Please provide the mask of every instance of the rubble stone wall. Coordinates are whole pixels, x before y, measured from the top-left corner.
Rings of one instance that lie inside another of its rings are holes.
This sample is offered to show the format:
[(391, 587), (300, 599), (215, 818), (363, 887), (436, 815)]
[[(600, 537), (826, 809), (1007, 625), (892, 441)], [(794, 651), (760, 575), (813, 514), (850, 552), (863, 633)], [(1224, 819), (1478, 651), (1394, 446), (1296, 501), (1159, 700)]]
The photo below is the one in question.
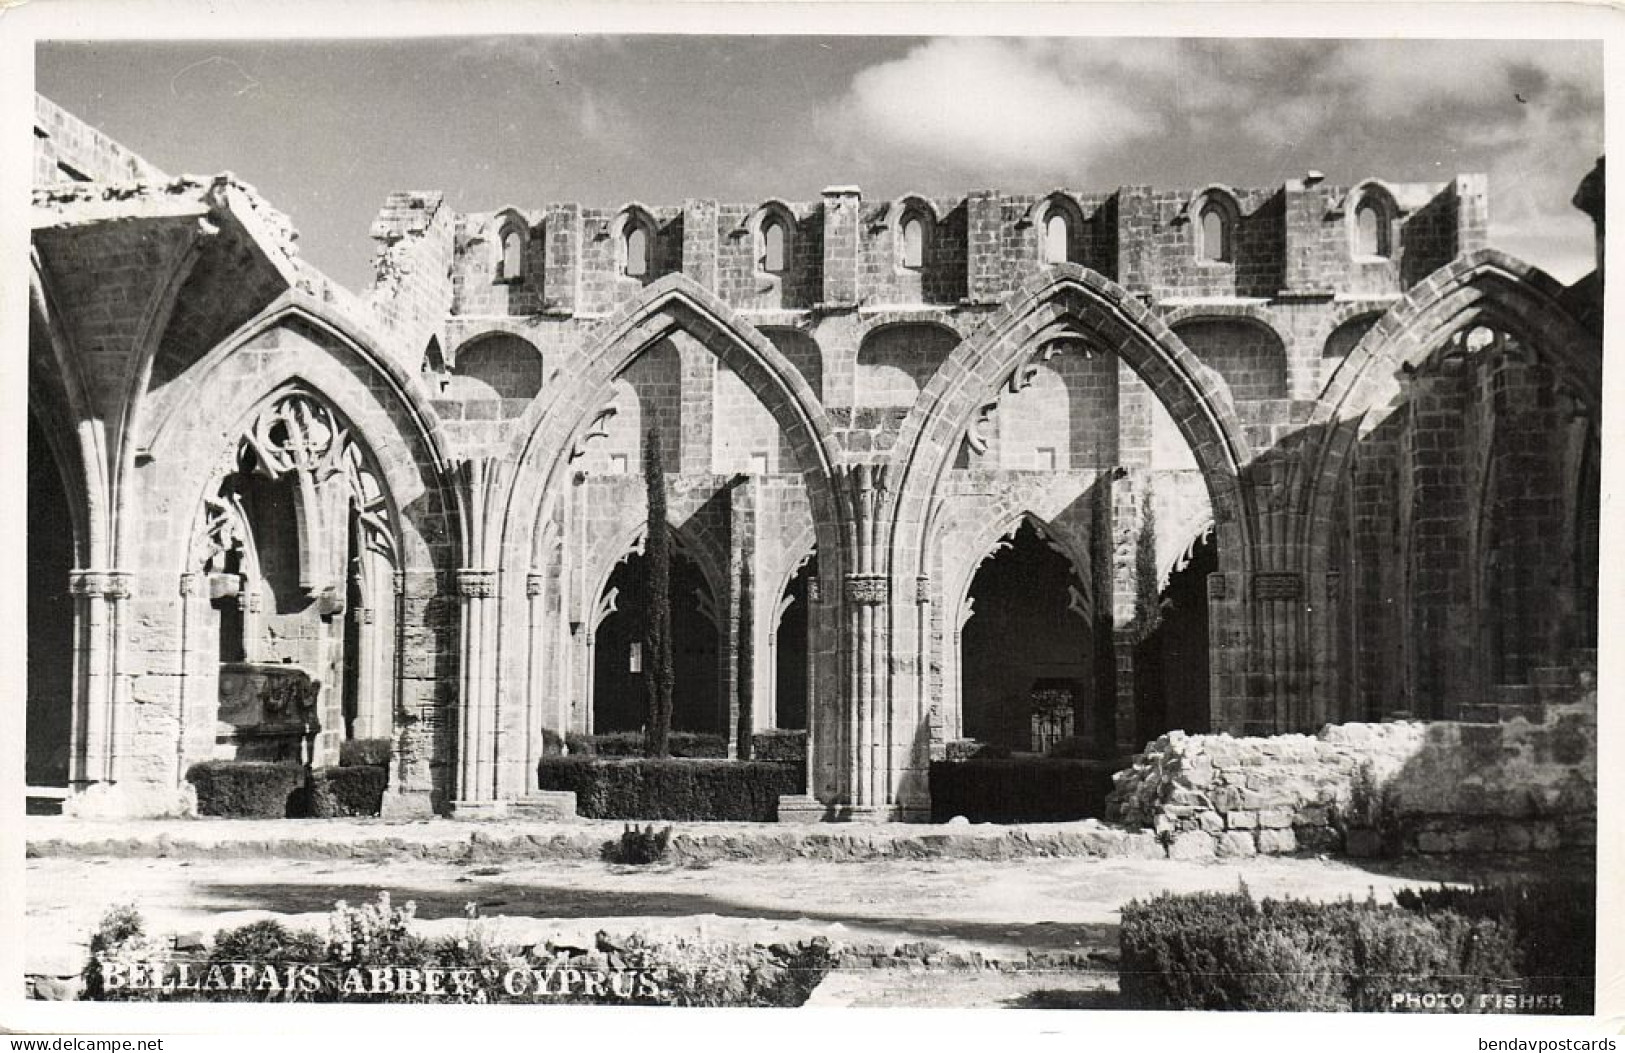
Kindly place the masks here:
[[(1246, 738), (1173, 732), (1153, 741), (1129, 768), (1118, 773), (1107, 806), (1107, 820), (1155, 831), (1174, 857), (1237, 856), (1310, 850), (1341, 851), (1350, 828), (1375, 828), (1387, 852), (1538, 851), (1594, 845), (1596, 824), (1596, 714), (1594, 693), (1574, 704), (1551, 707), (1540, 724), (1518, 719), (1503, 723), (1395, 722), (1328, 725), (1317, 734)], [(1363, 768), (1369, 772), (1369, 790), (1357, 789)]]

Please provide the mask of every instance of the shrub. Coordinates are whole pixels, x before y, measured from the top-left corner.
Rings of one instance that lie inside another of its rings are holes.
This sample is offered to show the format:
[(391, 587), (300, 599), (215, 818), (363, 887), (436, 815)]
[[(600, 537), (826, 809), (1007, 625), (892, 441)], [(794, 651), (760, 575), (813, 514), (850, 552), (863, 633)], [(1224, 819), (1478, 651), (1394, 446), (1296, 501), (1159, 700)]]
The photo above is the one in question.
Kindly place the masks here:
[(353, 739), (341, 742), (338, 763), (338, 767), (377, 767), (387, 769), (392, 755), (393, 743), (391, 739), (386, 737)]
[(311, 774), (307, 810), (309, 816), (319, 818), (366, 816), (376, 816), (380, 813), (383, 794), (387, 786), (387, 768), (373, 766), (354, 766), (314, 770)]
[[(595, 735), (568, 735), (565, 740), (572, 755), (607, 757), (645, 757), (645, 739), (641, 732), (615, 732)], [(719, 734), (688, 732), (671, 732), (668, 736), (668, 747), (672, 758), (701, 758), (719, 759), (727, 757), (727, 738)]]
[(107, 983), (107, 966), (115, 964), (126, 967), (137, 962), (149, 962), (157, 957), (158, 948), (146, 934), (144, 920), (133, 905), (115, 905), (105, 912), (89, 942), (90, 959), (85, 970), (84, 997), (88, 1000), (120, 1001), (133, 1000), (156, 1000), (157, 992), (122, 987), (112, 988)]
[(632, 865), (646, 865), (662, 861), (667, 853), (674, 829), (669, 825), (657, 832), (652, 824), (640, 829), (634, 825), (627, 825), (618, 841), (606, 842), (602, 856), (608, 862)]
[(774, 729), (755, 734), (752, 738), (752, 759), (763, 762), (804, 764), (807, 756), (807, 731), (794, 729)]
[(704, 760), (604, 759), (573, 756), (541, 759), (538, 766), (539, 789), (575, 791), (578, 814), (591, 819), (694, 821), (699, 820), (776, 821), (778, 797), (803, 792), (801, 772), (791, 766), (774, 763)]
[(280, 762), (219, 760), (202, 762), (191, 767), (185, 777), (196, 787), (199, 814), (226, 818), (280, 818), (299, 814), (305, 779), (305, 769), (299, 764)]
[(1467, 918), (1492, 920), (1513, 933), (1520, 975), (1526, 979), (1525, 993), (1561, 995), (1562, 1012), (1588, 1014), (1593, 1011), (1596, 955), (1596, 883), (1589, 879), (1565, 878), (1524, 883), (1398, 890), (1395, 899), (1403, 908), (1430, 916), (1453, 912)]
[(1134, 901), (1124, 906), (1120, 934), (1122, 996), (1130, 1007), (1224, 1010), (1389, 1010), (1394, 991), (1461, 993), (1465, 1010), (1479, 1010), (1478, 994), (1496, 991), (1501, 983), (1518, 975), (1510, 931), (1491, 919), (1476, 920), (1445, 912), (1430, 917), (1392, 906), (1346, 901), (1324, 904), (1291, 900), (1254, 901), (1244, 888), (1236, 894), (1162, 895), (1148, 902)]
[(1110, 766), (1101, 763), (1038, 758), (986, 759), (978, 758), (954, 762), (934, 762), (929, 769), (933, 817), (938, 823), (959, 815), (975, 821), (1010, 822), (1064, 821), (1104, 815), (1105, 799), (1112, 787)]
[[(156, 963), (162, 960), (133, 906), (110, 910), (91, 940), (92, 959), (87, 968), (86, 997), (101, 1000), (302, 1001), (339, 1002), (502, 1002), (774, 1007), (800, 1006), (838, 961), (838, 949), (822, 937), (792, 945), (749, 945), (703, 940), (649, 938), (638, 933), (616, 942), (600, 931), (592, 950), (543, 944), (529, 950), (501, 942), (487, 932), (471, 907), (465, 933), (426, 940), (411, 933), (414, 905), (394, 906), (386, 892), (375, 903), (353, 908), (340, 901), (329, 915), (327, 933), (288, 929), (277, 921), (260, 921), (219, 933), (208, 956), (189, 959), (202, 965), (242, 963), (261, 975), (267, 965), (280, 974), (287, 965), (316, 965), (317, 984), (272, 990), (253, 984), (248, 989), (161, 993), (151, 989), (108, 988), (102, 981), (102, 961)], [(380, 993), (347, 989), (343, 979), (348, 970), (429, 969), (469, 971), (469, 984), (452, 983), (444, 995)], [(578, 976), (643, 974), (653, 984), (576, 983), (563, 994), (555, 976), (572, 971)], [(507, 974), (515, 969), (528, 972), (531, 982), (512, 992), (504, 986)]]
[(1001, 745), (984, 743), (974, 739), (948, 740), (944, 745), (944, 761), (956, 763), (972, 759), (1006, 759), (1012, 754), (1009, 748)]

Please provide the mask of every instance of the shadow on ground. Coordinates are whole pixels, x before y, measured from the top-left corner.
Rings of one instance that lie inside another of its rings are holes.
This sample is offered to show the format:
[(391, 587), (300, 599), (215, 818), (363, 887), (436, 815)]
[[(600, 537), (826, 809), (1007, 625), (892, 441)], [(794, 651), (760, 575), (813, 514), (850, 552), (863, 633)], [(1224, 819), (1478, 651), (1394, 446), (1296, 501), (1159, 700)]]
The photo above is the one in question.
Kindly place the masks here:
[(287, 914), (327, 912), (338, 899), (354, 904), (374, 899), (380, 889), (388, 889), (394, 902), (414, 901), (418, 918), (429, 920), (465, 917), (467, 904), (475, 901), (484, 915), (557, 920), (604, 918), (680, 918), (700, 915), (787, 922), (839, 923), (854, 930), (883, 930), (918, 939), (957, 940), (978, 943), (1015, 943), (1032, 950), (1116, 950), (1116, 924), (1041, 922), (1031, 923), (888, 916), (884, 914), (773, 907), (700, 894), (639, 889), (583, 889), (531, 883), (484, 881), (444, 888), (398, 886), (383, 880), (326, 883), (209, 883), (198, 886), (219, 910), (255, 909)]

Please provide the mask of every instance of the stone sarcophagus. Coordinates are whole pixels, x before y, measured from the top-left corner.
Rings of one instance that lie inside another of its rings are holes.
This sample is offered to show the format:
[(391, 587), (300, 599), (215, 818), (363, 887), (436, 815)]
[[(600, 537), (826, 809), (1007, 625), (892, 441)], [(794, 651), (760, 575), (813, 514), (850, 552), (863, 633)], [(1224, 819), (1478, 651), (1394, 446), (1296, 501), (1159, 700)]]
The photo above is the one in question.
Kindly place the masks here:
[(317, 704), (321, 684), (298, 666), (255, 663), (224, 663), (219, 670), (217, 745), (237, 760), (309, 761), (309, 748), (320, 728)]

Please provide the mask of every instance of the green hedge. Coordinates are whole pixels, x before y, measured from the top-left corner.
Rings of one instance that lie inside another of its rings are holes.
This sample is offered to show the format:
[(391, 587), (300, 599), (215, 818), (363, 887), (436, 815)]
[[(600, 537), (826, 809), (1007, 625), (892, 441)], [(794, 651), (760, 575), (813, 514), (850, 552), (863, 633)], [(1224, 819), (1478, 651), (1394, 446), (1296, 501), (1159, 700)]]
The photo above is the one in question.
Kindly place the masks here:
[(386, 737), (345, 740), (341, 742), (338, 763), (339, 767), (372, 767), (387, 768), (392, 754), (393, 741)]
[(295, 763), (252, 761), (220, 760), (197, 763), (188, 770), (186, 778), (196, 788), (199, 815), (233, 818), (283, 818), (300, 814), (306, 779), (304, 767)]
[[(607, 757), (644, 757), (644, 740), (642, 732), (615, 732), (595, 735), (568, 735), (565, 740), (571, 755)], [(710, 733), (674, 732), (670, 734), (668, 745), (672, 756), (679, 758), (727, 758), (727, 740), (725, 736)]]
[(807, 734), (806, 730), (786, 729), (775, 729), (754, 734), (752, 738), (752, 760), (778, 763), (805, 764), (807, 753)]
[[(1163, 894), (1150, 901), (1132, 901), (1123, 908), (1120, 930), (1120, 989), (1127, 1007), (1149, 1009), (1319, 1011), (1323, 1010), (1485, 1012), (1495, 1008), (1482, 999), (1496, 996), (1521, 977), (1514, 929), (1494, 919), (1468, 917), (1448, 911), (1421, 913), (1372, 901), (1321, 903), (1286, 900), (1255, 900), (1243, 889), (1240, 893)], [(1409, 1003), (1408, 994), (1433, 995), (1432, 1004)]]
[(315, 770), (311, 773), (307, 811), (309, 817), (322, 818), (376, 816), (380, 813), (382, 798), (387, 785), (387, 768), (373, 766), (350, 766)]
[(982, 742), (978, 740), (966, 738), (946, 741), (944, 745), (944, 761), (955, 763), (975, 759), (1008, 759), (1011, 755), (1011, 750), (1006, 746)]
[(940, 823), (959, 815), (978, 822), (1028, 822), (1065, 821), (1104, 815), (1105, 798), (1112, 788), (1110, 765), (1095, 762), (1046, 758), (976, 759), (934, 762), (929, 770), (933, 820)]
[(1519, 970), (1529, 994), (1560, 996), (1564, 1013), (1591, 1014), (1594, 1006), (1597, 906), (1596, 882), (1568, 877), (1521, 884), (1502, 884), (1474, 887), (1440, 886), (1433, 888), (1399, 890), (1394, 898), (1404, 908), (1430, 916), (1448, 912), (1475, 919), (1491, 919), (1515, 932)]
[(577, 813), (585, 818), (628, 820), (682, 820), (776, 821), (778, 797), (803, 792), (803, 777), (799, 768), (779, 763), (680, 759), (607, 759), (571, 756), (543, 758), (538, 765), (538, 787), (543, 790), (564, 790), (576, 793)]

